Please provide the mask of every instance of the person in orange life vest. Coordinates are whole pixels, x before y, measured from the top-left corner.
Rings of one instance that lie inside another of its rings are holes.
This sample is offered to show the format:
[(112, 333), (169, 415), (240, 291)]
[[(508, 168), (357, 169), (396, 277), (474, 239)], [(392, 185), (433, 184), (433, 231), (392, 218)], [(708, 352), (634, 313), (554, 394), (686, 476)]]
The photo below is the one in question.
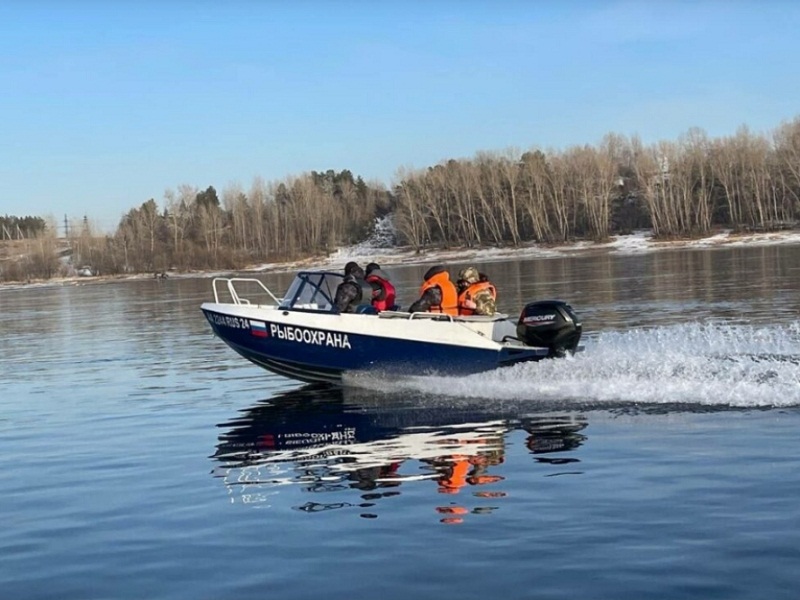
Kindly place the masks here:
[(476, 461), (472, 461), (473, 467), (466, 480), (469, 485), (482, 485), (499, 482), (504, 480), (504, 477), (487, 473), (488, 467), (488, 463)]
[(452, 494), (457, 494), (467, 483), (467, 479), (470, 468), (470, 463), (468, 457), (463, 455), (453, 455), (443, 459), (441, 464), (444, 468), (441, 477), (437, 479), (439, 493)]
[(458, 309), (460, 315), (484, 315), (491, 316), (496, 313), (496, 289), (486, 276), (482, 274), (474, 267), (464, 268), (459, 274), (458, 287)]
[(449, 274), (443, 266), (437, 265), (429, 269), (424, 276), (424, 281), (420, 289), (420, 298), (409, 307), (409, 312), (429, 312), (449, 314), (454, 316), (458, 314), (458, 294), (455, 286), (449, 278)]
[(390, 281), (388, 277), (378, 264), (373, 262), (366, 265), (366, 275), (365, 279), (373, 288), (372, 304), (378, 311), (395, 310), (396, 300), (396, 291), (394, 286)]

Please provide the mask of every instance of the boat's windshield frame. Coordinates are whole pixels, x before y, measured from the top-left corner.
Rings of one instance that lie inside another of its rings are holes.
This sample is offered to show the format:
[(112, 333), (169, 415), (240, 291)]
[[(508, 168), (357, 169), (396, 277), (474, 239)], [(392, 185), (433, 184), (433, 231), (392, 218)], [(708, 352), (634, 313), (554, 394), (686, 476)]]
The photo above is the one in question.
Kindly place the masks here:
[(297, 274), (284, 296), (279, 308), (289, 310), (307, 310), (317, 312), (338, 312), (335, 306), (335, 298), (336, 290), (344, 279), (344, 275), (340, 273), (321, 271), (305, 271)]

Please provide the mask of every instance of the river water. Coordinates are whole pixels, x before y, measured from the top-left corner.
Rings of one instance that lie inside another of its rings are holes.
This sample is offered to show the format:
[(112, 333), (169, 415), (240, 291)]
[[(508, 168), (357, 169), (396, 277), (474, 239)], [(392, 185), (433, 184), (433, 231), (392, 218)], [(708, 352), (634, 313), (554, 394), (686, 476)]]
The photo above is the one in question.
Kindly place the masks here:
[[(800, 578), (800, 247), (772, 247), (667, 251), (629, 256), (607, 254), (481, 264), (500, 289), (499, 309), (515, 314), (527, 300), (550, 298), (568, 299), (583, 318), (586, 352), (571, 359), (524, 365), (471, 377), (350, 378), (344, 389), (307, 386), (270, 374), (245, 362), (212, 336), (198, 304), (211, 298), (210, 279), (171, 279), (0, 290), (0, 515), (0, 597), (58, 599), (409, 598), (796, 598)], [(401, 303), (408, 305), (427, 265), (387, 268), (399, 286)], [(292, 275), (263, 275), (268, 286), (282, 292)]]

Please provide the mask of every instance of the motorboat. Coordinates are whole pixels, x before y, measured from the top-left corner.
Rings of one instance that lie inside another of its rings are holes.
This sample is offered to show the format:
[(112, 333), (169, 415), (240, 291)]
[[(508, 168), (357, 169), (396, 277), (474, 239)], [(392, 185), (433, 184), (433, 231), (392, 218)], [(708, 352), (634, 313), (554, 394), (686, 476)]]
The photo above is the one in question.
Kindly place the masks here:
[(341, 273), (322, 271), (302, 271), (297, 274), (285, 293), (278, 297), (259, 280), (252, 278), (213, 278), (214, 302), (203, 303), (201, 308), (214, 333), (236, 352), (248, 360), (272, 372), (305, 382), (341, 382), (343, 373), (377, 371), (388, 375), (431, 373), (454, 374), (477, 373), (520, 363), (570, 355), (579, 350), (582, 324), (568, 303), (557, 300), (530, 302), (516, 318), (505, 314), (458, 316), (427, 312), (377, 311), (370, 305), (360, 305), (351, 312), (340, 312), (334, 304), (336, 289), (345, 279)]

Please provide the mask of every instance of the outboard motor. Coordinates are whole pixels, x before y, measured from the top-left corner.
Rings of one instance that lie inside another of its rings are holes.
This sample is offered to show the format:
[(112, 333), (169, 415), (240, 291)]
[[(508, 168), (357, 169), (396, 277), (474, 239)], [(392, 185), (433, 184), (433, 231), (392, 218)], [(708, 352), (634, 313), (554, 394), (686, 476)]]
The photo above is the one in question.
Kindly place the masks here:
[(522, 310), (517, 326), (517, 337), (528, 346), (547, 347), (550, 351), (547, 357), (562, 357), (575, 352), (578, 346), (582, 331), (582, 325), (577, 315), (567, 303), (555, 300), (549, 300), (529, 303)]

